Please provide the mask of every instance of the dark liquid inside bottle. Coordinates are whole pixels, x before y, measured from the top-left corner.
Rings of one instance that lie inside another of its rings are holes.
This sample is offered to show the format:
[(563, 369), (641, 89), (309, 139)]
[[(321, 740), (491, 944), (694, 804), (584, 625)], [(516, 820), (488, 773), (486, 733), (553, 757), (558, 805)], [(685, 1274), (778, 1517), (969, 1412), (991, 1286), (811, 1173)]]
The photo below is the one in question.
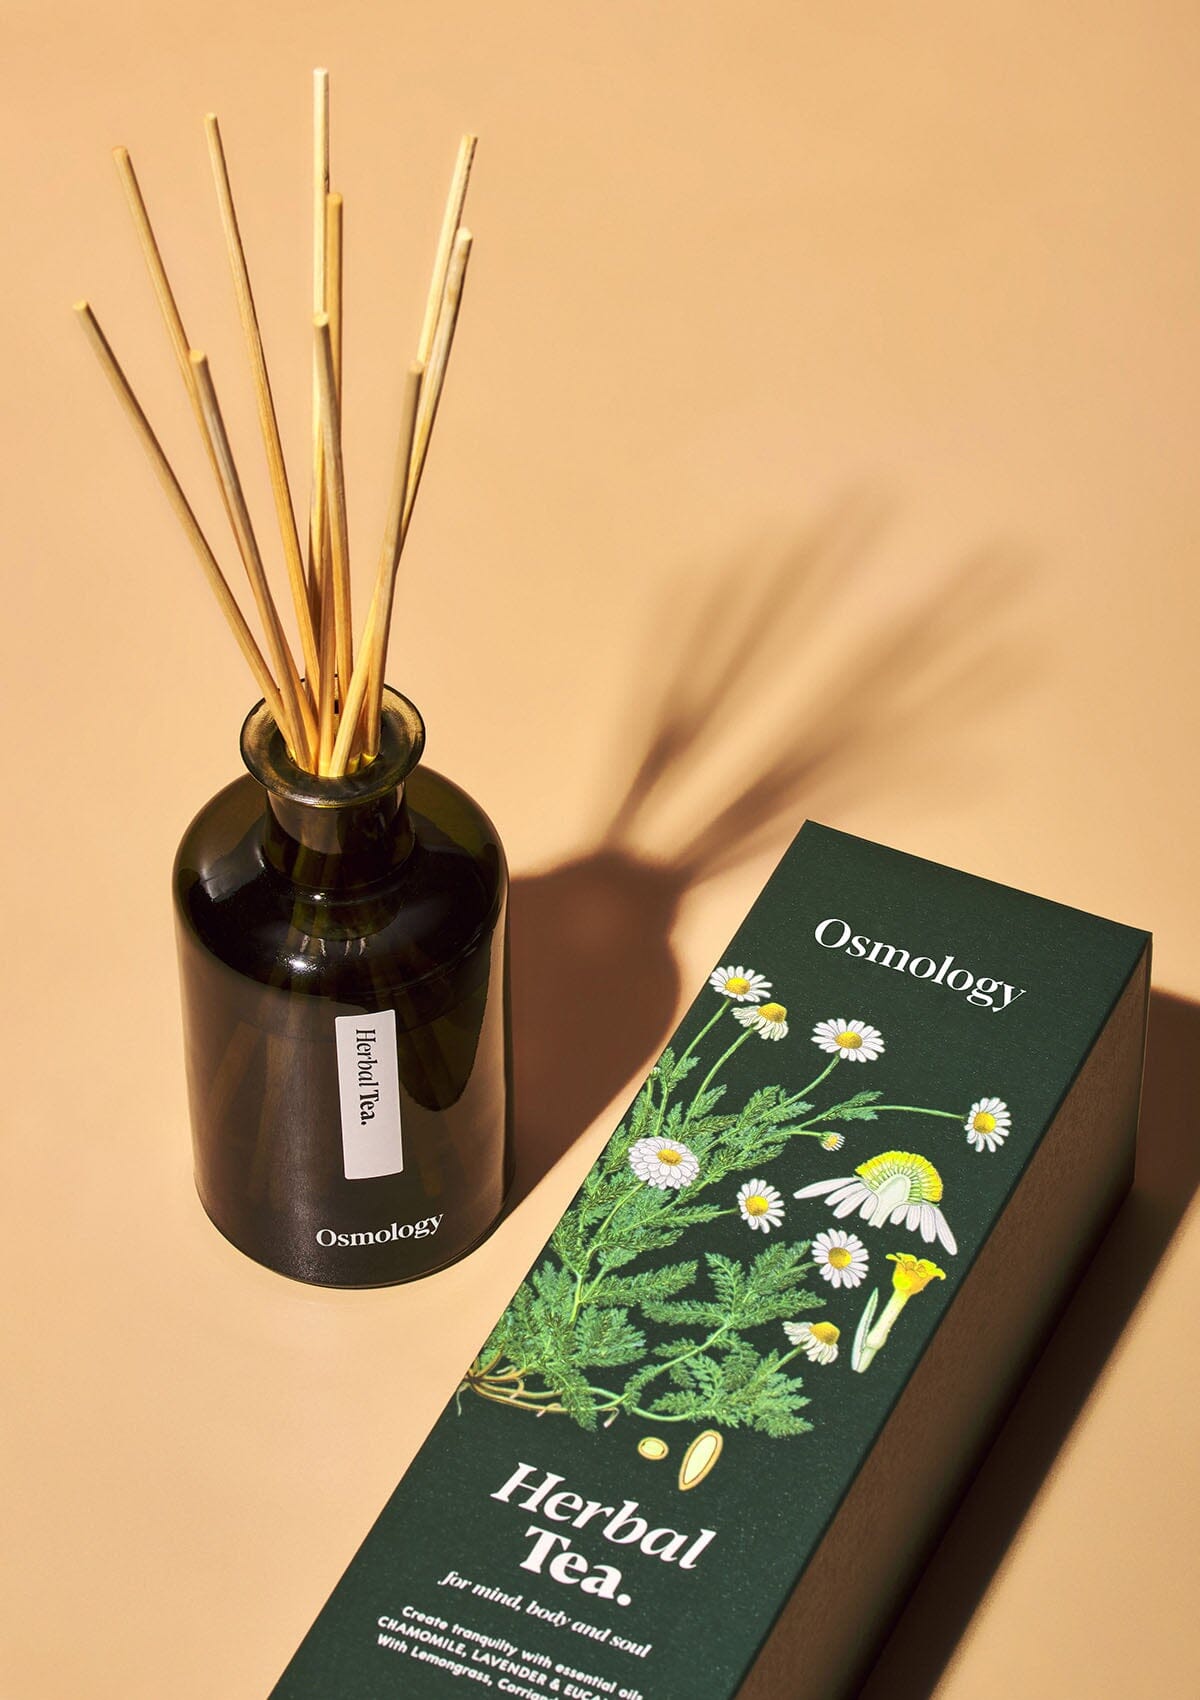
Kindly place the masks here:
[(340, 781), (316, 780), (294, 767), (261, 709), (248, 721), (242, 747), (253, 773), (229, 785), (202, 810), (184, 836), (175, 867), (175, 896), (197, 1187), (205, 1209), (226, 1238), (260, 1263), (301, 1280), (336, 1286), (370, 1286), (416, 1278), (461, 1256), (489, 1231), (500, 1213), (511, 1174), (509, 1033), (505, 936), (507, 874), (502, 846), (488, 818), (459, 787), (431, 771), (411, 768), (423, 737), (416, 711), (390, 692), (380, 755), (361, 773)]

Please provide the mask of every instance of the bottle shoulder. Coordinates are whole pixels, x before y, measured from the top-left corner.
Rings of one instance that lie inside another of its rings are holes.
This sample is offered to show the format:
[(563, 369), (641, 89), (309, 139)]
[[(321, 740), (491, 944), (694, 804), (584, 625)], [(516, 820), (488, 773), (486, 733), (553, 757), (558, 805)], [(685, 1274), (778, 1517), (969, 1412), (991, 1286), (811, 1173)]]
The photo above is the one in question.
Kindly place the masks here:
[(504, 909), (508, 873), (500, 840), (488, 817), (460, 786), (431, 770), (417, 769), (405, 785), (405, 801), (414, 839), (408, 857), (378, 880), (341, 891), (319, 891), (298, 887), (266, 861), (263, 852), (265, 805), (263, 789), (249, 776), (235, 780), (201, 809), (184, 834), (176, 858), (173, 884), (181, 937), (251, 978), (367, 1005), (382, 985), (414, 987), (427, 980), (430, 995), (441, 1001), (435, 983), (491, 936)]

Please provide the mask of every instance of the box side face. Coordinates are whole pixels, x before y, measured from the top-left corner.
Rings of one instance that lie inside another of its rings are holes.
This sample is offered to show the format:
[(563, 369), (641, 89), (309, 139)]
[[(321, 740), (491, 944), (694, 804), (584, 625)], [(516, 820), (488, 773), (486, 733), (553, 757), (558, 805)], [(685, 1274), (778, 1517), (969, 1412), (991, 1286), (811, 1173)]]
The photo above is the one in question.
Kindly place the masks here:
[(719, 985), (704, 988), (274, 1692), (278, 1700), (441, 1697), (488, 1685), (505, 1694), (619, 1695), (622, 1700), (729, 1700), (832, 1519), (1009, 1200), (1140, 957), (1145, 935), (811, 825), (800, 835), (722, 958)]
[(745, 1683), (737, 1700), (832, 1700), (855, 1691), (953, 1505), (1132, 1180), (1149, 981), (1148, 953), (1128, 985), (1003, 1214), (972, 1267)]

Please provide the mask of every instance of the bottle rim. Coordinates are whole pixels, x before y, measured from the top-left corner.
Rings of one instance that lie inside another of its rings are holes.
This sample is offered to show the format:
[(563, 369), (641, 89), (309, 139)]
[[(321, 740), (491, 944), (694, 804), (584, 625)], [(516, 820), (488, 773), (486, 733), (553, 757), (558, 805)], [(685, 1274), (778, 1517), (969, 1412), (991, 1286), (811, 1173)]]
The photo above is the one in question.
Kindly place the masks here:
[(416, 706), (399, 691), (384, 686), (379, 751), (375, 758), (358, 772), (334, 778), (315, 775), (300, 767), (289, 755), (284, 738), (263, 700), (248, 713), (241, 730), (240, 750), (247, 769), (272, 795), (319, 809), (347, 807), (374, 801), (394, 792), (417, 765), (424, 749), (426, 727)]

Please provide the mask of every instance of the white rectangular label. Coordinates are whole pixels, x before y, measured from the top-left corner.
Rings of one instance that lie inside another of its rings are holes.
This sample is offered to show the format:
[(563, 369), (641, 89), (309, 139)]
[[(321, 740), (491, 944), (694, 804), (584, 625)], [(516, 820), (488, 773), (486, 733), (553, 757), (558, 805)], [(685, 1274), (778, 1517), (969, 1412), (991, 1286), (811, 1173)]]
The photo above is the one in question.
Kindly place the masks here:
[(387, 1010), (372, 1015), (335, 1017), (344, 1171), (346, 1179), (376, 1178), (403, 1172), (403, 1158), (396, 1041), (395, 1011)]

